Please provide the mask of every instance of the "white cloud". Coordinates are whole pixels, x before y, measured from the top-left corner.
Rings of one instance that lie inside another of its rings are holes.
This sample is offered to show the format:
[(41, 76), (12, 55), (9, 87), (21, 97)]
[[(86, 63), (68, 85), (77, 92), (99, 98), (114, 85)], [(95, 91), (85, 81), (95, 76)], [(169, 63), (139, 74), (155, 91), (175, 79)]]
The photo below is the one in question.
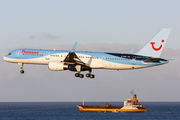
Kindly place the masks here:
[(34, 35), (36, 34), (32, 35), (31, 36), (30, 34), (29, 39), (35, 40), (36, 39), (48, 39), (53, 40), (60, 39), (60, 37), (58, 36), (47, 33), (42, 32), (44, 33), (40, 34)]

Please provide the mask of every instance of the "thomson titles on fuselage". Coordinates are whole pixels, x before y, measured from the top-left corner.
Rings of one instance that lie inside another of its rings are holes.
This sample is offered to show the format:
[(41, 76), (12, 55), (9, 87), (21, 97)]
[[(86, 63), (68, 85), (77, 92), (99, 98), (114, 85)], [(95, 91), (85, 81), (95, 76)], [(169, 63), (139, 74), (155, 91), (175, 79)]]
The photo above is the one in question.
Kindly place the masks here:
[(39, 54), (39, 52), (29, 51), (22, 50), (22, 53), (31, 54)]

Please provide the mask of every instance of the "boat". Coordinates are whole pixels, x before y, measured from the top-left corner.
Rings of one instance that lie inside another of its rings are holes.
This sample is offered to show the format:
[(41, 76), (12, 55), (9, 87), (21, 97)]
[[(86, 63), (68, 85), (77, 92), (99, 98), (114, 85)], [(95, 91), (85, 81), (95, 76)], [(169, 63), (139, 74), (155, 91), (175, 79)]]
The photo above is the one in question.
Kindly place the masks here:
[(137, 98), (136, 94), (134, 94), (134, 90), (130, 92), (131, 94), (131, 98), (126, 98), (124, 101), (124, 106), (114, 106), (110, 104), (106, 103), (102, 103), (98, 106), (86, 105), (84, 103), (84, 97), (83, 100), (83, 104), (79, 103), (81, 104), (78, 105), (77, 106), (79, 110), (78, 112), (105, 112), (103, 113), (110, 112), (117, 112), (115, 113), (120, 112), (146, 112), (147, 109), (142, 106), (142, 104), (139, 104)]

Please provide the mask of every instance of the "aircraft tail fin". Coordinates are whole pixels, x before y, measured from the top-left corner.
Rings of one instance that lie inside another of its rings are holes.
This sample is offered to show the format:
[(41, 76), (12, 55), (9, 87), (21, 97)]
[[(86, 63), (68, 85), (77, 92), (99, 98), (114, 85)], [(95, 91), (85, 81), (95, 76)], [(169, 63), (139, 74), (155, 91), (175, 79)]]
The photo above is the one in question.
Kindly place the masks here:
[(171, 28), (163, 28), (160, 32), (147, 43), (138, 53), (135, 54), (146, 56), (155, 57), (155, 58), (159, 58), (164, 47), (169, 35), (171, 31)]

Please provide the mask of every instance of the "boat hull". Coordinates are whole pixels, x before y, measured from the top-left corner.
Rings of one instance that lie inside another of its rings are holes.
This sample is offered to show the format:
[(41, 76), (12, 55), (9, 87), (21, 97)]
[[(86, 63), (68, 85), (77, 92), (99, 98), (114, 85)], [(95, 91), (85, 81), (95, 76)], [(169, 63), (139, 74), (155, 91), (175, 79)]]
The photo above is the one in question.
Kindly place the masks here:
[(128, 109), (114, 108), (84, 108), (80, 106), (77, 106), (79, 110), (78, 112), (115, 112), (113, 111), (120, 112), (146, 112), (147, 109)]

